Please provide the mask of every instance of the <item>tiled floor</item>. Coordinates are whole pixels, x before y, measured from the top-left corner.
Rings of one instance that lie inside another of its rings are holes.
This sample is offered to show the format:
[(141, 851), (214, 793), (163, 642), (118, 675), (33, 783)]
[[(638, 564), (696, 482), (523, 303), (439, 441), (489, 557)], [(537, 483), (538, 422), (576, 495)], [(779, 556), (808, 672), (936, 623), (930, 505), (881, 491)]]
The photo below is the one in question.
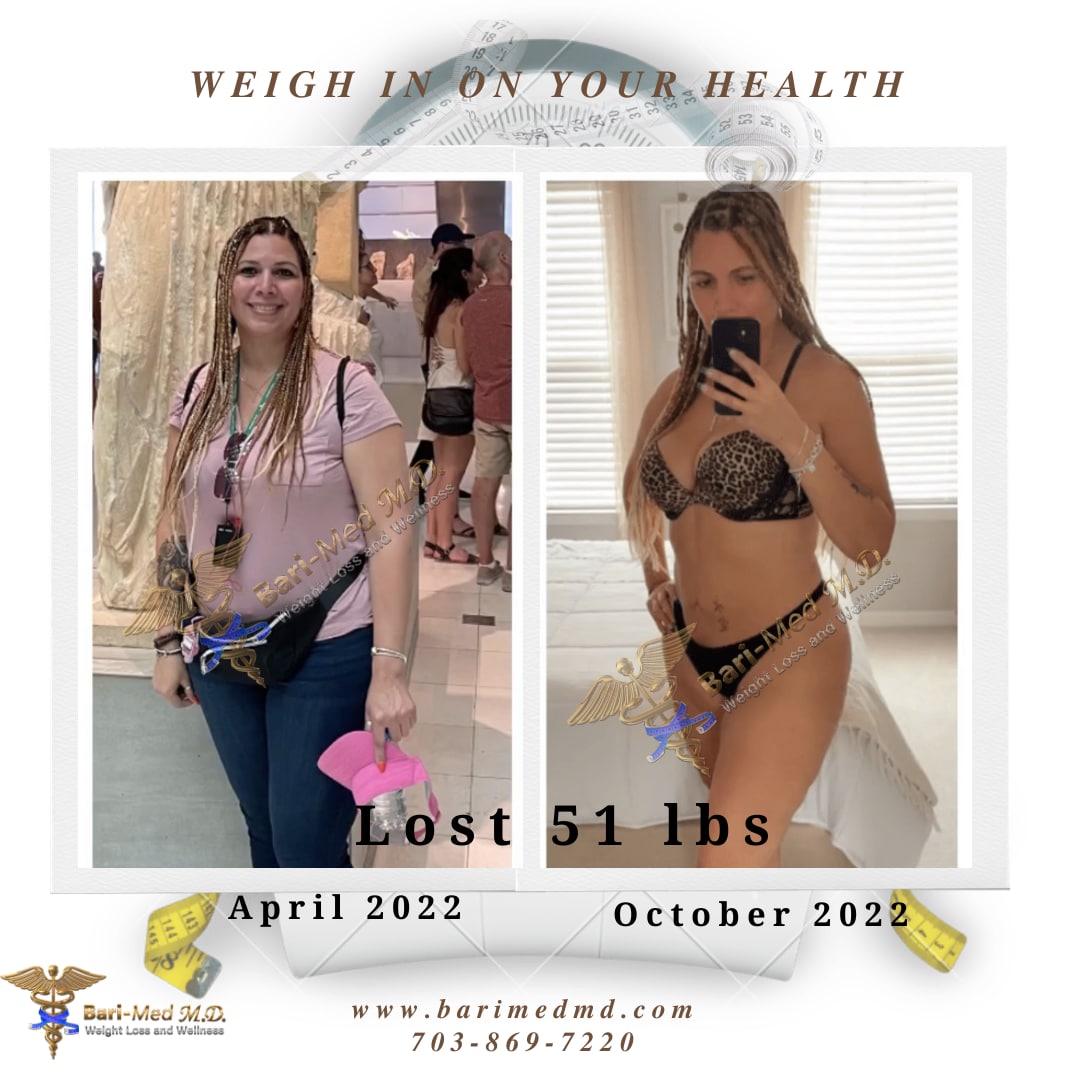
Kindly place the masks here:
[[(510, 867), (510, 847), (495, 844), (491, 816), (500, 807), (510, 816), (511, 722), (511, 595), (502, 591), (499, 583), (484, 587), (476, 585), (476, 568), (422, 560), (420, 569), (419, 632), (410, 685), (417, 707), (418, 725), (402, 747), (424, 760), (443, 814), (430, 845), (381, 847), (376, 854), (374, 866)], [(453, 817), (467, 814), (473, 817), (475, 837), (469, 844), (451, 842)], [(421, 789), (409, 791), (409, 810), (426, 813)], [(496, 559), (506, 564), (506, 539), (500, 539), (495, 546)], [(481, 617), (485, 625), (462, 621), (465, 616)], [(457, 545), (473, 550), (472, 542), (457, 539)], [(468, 501), (462, 503), (463, 516), (468, 517)]]

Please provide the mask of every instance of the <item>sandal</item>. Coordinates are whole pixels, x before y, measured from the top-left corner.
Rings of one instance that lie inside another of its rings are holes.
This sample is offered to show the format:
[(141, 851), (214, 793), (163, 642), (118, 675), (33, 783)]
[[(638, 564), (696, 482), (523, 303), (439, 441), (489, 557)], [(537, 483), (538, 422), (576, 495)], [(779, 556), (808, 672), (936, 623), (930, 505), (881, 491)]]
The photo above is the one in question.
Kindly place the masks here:
[(464, 549), (457, 549), (455, 545), (451, 544), (448, 548), (443, 548), (438, 545), (432, 544), (433, 550), (434, 548), (432, 557), (437, 561), (447, 563), (452, 563), (458, 565), (473, 565), (478, 563), (478, 557), (474, 554), (470, 552), (466, 552), (466, 558), (462, 559), (455, 559), (451, 557), (451, 551)]
[(474, 527), (462, 518), (458, 517), (454, 521), (452, 535), (469, 539), (475, 539), (476, 535)]
[(438, 550), (438, 546), (430, 541), (425, 541), (423, 554), (425, 558), (433, 558), (436, 550)]

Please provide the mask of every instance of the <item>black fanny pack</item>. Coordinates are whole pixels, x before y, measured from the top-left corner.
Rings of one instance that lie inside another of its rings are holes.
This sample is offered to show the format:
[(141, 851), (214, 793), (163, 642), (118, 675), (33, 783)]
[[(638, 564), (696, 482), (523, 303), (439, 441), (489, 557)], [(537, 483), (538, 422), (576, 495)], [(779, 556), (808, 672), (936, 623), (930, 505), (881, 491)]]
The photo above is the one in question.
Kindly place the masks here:
[[(198, 660), (202, 673), (221, 681), (243, 683), (249, 681), (267, 687), (286, 682), (295, 674), (307, 656), (331, 608), (363, 569), (367, 559), (367, 552), (359, 552), (350, 559), (320, 593), (296, 611), (289, 608), (267, 621), (244, 626), (240, 615), (230, 611), (216, 613), (195, 620), (185, 628), (183, 652), (186, 661)], [(345, 417), (344, 382), (350, 359), (348, 355), (340, 360), (336, 375), (337, 419), (343, 428)], [(201, 365), (192, 372), (182, 399), (187, 406), (199, 374), (207, 365)]]
[(287, 609), (268, 621), (245, 626), (240, 616), (231, 611), (200, 618), (186, 630), (198, 643), (197, 657), (202, 673), (220, 681), (242, 683), (250, 680), (261, 686), (270, 687), (288, 681), (304, 663), (331, 608), (362, 571), (367, 559), (367, 552), (359, 552), (350, 559), (330, 583), (311, 601), (297, 610)]

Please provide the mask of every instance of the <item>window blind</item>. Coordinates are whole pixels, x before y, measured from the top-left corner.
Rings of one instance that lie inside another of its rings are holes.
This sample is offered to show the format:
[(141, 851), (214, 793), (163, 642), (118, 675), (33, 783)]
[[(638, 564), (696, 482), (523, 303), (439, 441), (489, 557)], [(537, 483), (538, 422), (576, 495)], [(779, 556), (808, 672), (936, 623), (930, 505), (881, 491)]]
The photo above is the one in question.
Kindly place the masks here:
[(816, 249), (814, 311), (828, 342), (862, 371), (873, 397), (877, 429), (894, 499), (898, 505), (955, 505), (957, 494), (958, 196), (955, 184), (934, 182), (827, 182), (811, 185), (809, 225)]
[[(810, 186), (808, 224), (814, 251), (814, 310), (827, 340), (862, 371), (873, 396), (877, 429), (896, 505), (955, 505), (957, 495), (958, 413), (957, 373), (959, 261), (957, 186), (938, 181), (828, 181)], [(547, 508), (556, 511), (614, 511), (617, 490), (602, 214), (597, 186), (589, 182), (549, 184), (546, 197)]]
[(606, 278), (600, 195), (594, 182), (548, 184), (546, 196), (546, 426), (547, 504), (549, 510), (601, 512), (615, 510), (616, 472)]

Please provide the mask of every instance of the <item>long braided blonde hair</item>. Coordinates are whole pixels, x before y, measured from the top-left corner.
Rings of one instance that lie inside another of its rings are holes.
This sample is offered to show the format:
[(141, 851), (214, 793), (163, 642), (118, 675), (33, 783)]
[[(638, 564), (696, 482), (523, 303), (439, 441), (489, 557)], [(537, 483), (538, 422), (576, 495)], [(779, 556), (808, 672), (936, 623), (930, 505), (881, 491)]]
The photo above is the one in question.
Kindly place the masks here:
[[(698, 372), (709, 359), (711, 329), (704, 324), (688, 295), (688, 268), (690, 248), (700, 231), (730, 232), (762, 276), (780, 305), (781, 321), (798, 341), (816, 346), (839, 357), (839, 353), (827, 343), (815, 319), (779, 207), (771, 196), (762, 190), (724, 188), (712, 192), (698, 201), (685, 228), (678, 259), (677, 300), (679, 374), (667, 403), (642, 445), (648, 447), (671, 429), (696, 398)], [(635, 469), (631, 481), (627, 519), (630, 542), (636, 557), (657, 568), (657, 549), (663, 537), (663, 517), (658, 507), (646, 496), (641, 483), (641, 469)]]
[(225, 423), (231, 408), (239, 357), (231, 308), (233, 283), (241, 257), (250, 239), (258, 235), (281, 235), (287, 239), (295, 250), (304, 284), (301, 307), (273, 393), (269, 399), (265, 423), (270, 425), (262, 453), (269, 455), (263, 471), (281, 476), (287, 463), (294, 474), (298, 454), (303, 468), (302, 422), (311, 400), (314, 340), (312, 329), (313, 284), (309, 254), (299, 235), (286, 217), (259, 217), (237, 228), (225, 245), (220, 258), (215, 297), (214, 341), (204, 384), (184, 425), (166, 482), (163, 508), (176, 535), (176, 515), (189, 469), (203, 460), (210, 441)]

